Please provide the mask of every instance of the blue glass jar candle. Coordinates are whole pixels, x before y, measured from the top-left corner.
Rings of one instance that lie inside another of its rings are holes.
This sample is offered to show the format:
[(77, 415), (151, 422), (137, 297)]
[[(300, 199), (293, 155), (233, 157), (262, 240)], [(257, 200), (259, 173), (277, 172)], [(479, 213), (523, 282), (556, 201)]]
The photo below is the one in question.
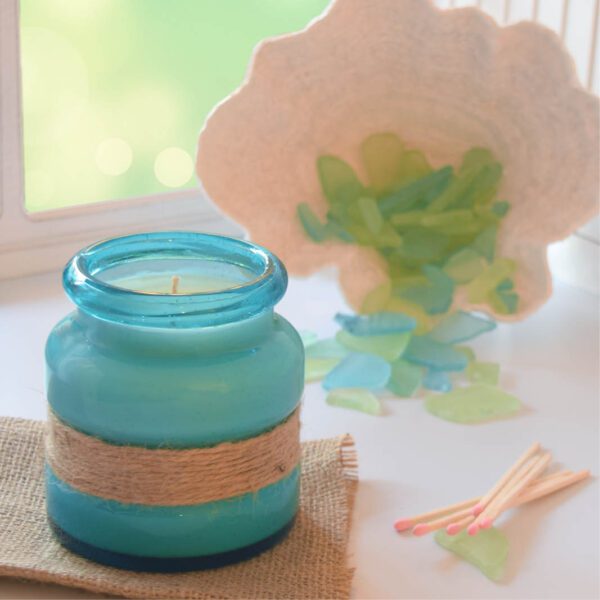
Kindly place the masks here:
[(63, 285), (77, 309), (57, 324), (50, 334), (46, 349), (49, 425), (46, 472), (47, 511), (51, 525), (61, 542), (72, 550), (97, 562), (134, 570), (175, 571), (218, 566), (244, 559), (276, 543), (290, 528), (298, 507), (299, 479), (297, 412), (303, 388), (304, 360), (302, 341), (293, 327), (273, 310), (287, 288), (287, 274), (281, 262), (267, 250), (243, 241), (216, 236), (184, 232), (133, 235), (101, 242), (79, 252), (64, 269)]

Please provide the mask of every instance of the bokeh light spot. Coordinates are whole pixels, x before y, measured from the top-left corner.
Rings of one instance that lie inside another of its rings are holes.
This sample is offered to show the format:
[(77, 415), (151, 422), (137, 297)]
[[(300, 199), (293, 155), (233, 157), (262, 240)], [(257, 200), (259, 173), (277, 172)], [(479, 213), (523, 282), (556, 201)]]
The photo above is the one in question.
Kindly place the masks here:
[(115, 176), (121, 175), (127, 171), (131, 165), (132, 161), (132, 150), (127, 142), (119, 138), (110, 138), (101, 142), (98, 146), (96, 154), (96, 163), (100, 171), (106, 175)]
[(156, 158), (154, 165), (154, 172), (159, 182), (168, 187), (180, 187), (187, 183), (192, 176), (194, 167), (192, 159), (188, 153), (182, 149), (177, 147), (169, 147), (160, 152)]

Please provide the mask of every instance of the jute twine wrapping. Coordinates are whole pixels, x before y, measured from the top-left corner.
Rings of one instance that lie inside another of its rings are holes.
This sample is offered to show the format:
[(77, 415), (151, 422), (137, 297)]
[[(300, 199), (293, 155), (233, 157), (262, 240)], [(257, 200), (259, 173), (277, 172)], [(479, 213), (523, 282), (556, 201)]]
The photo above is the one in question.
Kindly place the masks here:
[(166, 506), (194, 505), (229, 498), (256, 491), (276, 482), (290, 474), (300, 461), (299, 422), (298, 408), (288, 418), (271, 430), (257, 436), (243, 440), (218, 444), (212, 447), (187, 449), (150, 449), (141, 447), (110, 444), (69, 427), (53, 414), (49, 413), (46, 449), (48, 463), (58, 477), (80, 491), (97, 496), (126, 503)]
[[(43, 479), (44, 441), (44, 423), (12, 418), (0, 418), (0, 575), (54, 583), (122, 597), (155, 599), (159, 598), (197, 600), (216, 599), (333, 599), (349, 597), (352, 572), (346, 565), (346, 552), (350, 523), (350, 517), (357, 481), (357, 465), (353, 442), (350, 436), (309, 442), (302, 445), (302, 474), (300, 511), (296, 523), (289, 536), (275, 548), (249, 561), (220, 569), (179, 574), (149, 574), (128, 572), (95, 564), (68, 552), (57, 543), (48, 528), (45, 511)], [(41, 590), (35, 597), (43, 597)]]

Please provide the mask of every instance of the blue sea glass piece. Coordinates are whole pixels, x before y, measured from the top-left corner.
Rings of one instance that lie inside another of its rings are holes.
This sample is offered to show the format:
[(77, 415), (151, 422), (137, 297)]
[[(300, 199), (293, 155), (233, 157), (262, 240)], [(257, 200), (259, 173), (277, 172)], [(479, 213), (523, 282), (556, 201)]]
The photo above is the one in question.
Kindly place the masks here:
[(323, 382), (324, 389), (329, 390), (340, 388), (363, 388), (371, 390), (376, 390), (385, 388), (390, 377), (391, 371), (391, 367), (389, 363), (380, 357), (375, 355), (362, 353), (352, 353), (346, 357), (332, 370), (328, 374)]
[(307, 235), (315, 242), (323, 242), (329, 237), (329, 233), (326, 227), (315, 214), (310, 206), (306, 203), (300, 203), (297, 208), (297, 215)]
[(461, 371), (465, 369), (468, 363), (468, 358), (464, 353), (447, 344), (439, 342), (427, 336), (413, 336), (408, 346), (403, 355), (404, 359), (416, 364), (422, 365), (430, 368), (445, 371)]
[(506, 279), (505, 279), (499, 283), (496, 289), (498, 292), (505, 291), (510, 291), (514, 289), (514, 283), (512, 279), (508, 278)]
[(447, 372), (434, 369), (429, 369), (426, 373), (423, 379), (423, 386), (427, 389), (442, 392), (449, 392), (452, 388), (452, 382)]
[(471, 339), (496, 328), (496, 322), (479, 317), (473, 314), (461, 311), (457, 311), (447, 316), (434, 327), (430, 333), (429, 336), (436, 341), (451, 344), (463, 342)]
[(335, 315), (335, 321), (346, 331), (356, 336), (384, 335), (389, 334), (402, 333), (414, 330), (416, 326), (416, 320), (410, 316), (400, 313), (380, 312), (369, 315), (346, 315), (339, 313)]
[(512, 314), (516, 312), (518, 307), (519, 301), (519, 295), (511, 291), (499, 291), (498, 295), (505, 306), (509, 314)]

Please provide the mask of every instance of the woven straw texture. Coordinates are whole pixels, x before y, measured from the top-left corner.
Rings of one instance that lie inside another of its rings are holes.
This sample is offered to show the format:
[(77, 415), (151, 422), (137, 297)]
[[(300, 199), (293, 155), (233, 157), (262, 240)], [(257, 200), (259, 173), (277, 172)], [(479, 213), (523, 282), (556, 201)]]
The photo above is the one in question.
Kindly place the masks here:
[(304, 443), (303, 448), (301, 507), (295, 526), (287, 539), (273, 549), (247, 562), (216, 570), (176, 574), (140, 574), (104, 567), (78, 557), (65, 550), (53, 539), (46, 521), (42, 478), (43, 458), (43, 422), (0, 417), (0, 575), (24, 578), (59, 584), (122, 597), (137, 598), (223, 599), (260, 598), (349, 598), (352, 572), (346, 565), (346, 552), (352, 506), (357, 481), (355, 452), (350, 436)]

